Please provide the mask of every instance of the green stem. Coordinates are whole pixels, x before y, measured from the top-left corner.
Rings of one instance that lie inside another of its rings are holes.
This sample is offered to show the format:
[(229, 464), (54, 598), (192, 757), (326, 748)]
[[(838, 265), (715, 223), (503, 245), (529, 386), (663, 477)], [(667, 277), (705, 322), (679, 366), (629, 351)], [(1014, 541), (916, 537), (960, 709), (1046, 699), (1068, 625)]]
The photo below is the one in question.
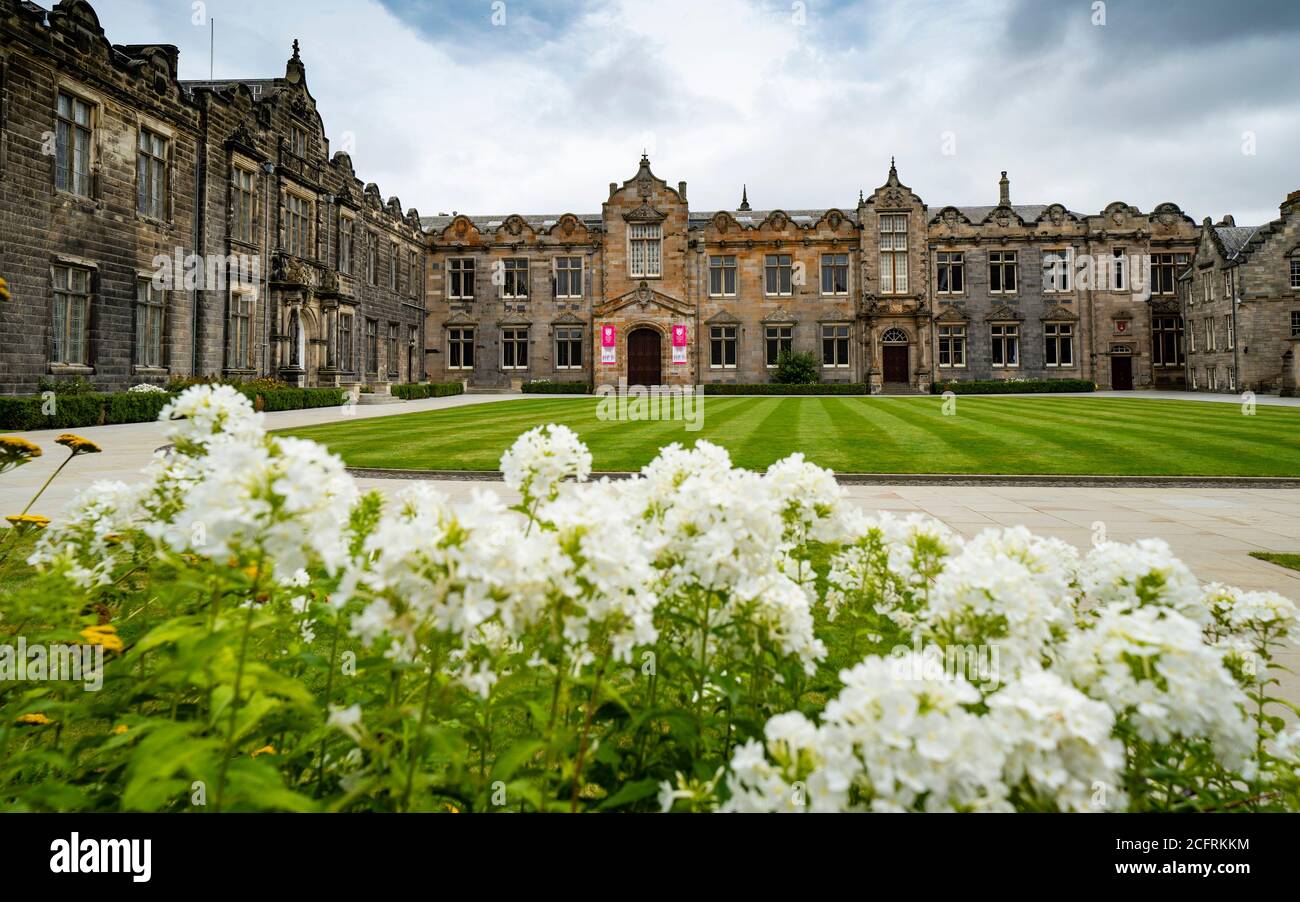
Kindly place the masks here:
[(71, 451), (69, 455), (51, 475), (45, 482), (21, 512), (19, 516), (26, 515), (31, 509), (36, 502), (68, 463), (77, 455)]
[(428, 715), (433, 687), (436, 680), (437, 669), (434, 662), (430, 659), (428, 676), (425, 684), (421, 712), (416, 729), (416, 743), (408, 765), (408, 770), (400, 806), (400, 810), (407, 811), (413, 786), (413, 782), (417, 764), (423, 754), (424, 746), (424, 728)]

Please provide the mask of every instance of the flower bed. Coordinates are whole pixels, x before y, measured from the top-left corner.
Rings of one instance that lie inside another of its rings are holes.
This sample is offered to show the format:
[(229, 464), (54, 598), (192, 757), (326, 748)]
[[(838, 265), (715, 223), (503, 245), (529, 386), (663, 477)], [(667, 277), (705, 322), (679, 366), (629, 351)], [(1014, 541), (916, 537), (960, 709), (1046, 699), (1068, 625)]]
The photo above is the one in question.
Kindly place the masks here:
[[(104, 649), (103, 691), (87, 693), (80, 684), (0, 685), (0, 806), (8, 809), (424, 811), (809, 811), (1300, 810), (1300, 729), (1284, 729), (1271, 696), (1277, 647), (1300, 639), (1297, 609), (1281, 596), (1199, 584), (1162, 542), (1102, 543), (1085, 554), (1021, 528), (990, 530), (967, 542), (932, 519), (866, 515), (848, 501), (830, 473), (793, 455), (761, 474), (733, 468), (723, 448), (669, 446), (633, 480), (590, 482), (591, 455), (568, 428), (549, 426), (526, 432), (500, 460), (514, 506), (486, 492), (458, 505), (418, 482), (391, 499), (360, 493), (338, 459), (310, 441), (267, 435), (247, 399), (229, 387), (191, 388), (164, 411), (176, 452), (154, 460), (136, 484), (98, 483), (42, 533), (29, 562), (39, 573), (3, 597), (6, 623), (26, 624), (26, 643), (65, 641)], [(58, 735), (77, 737), (51, 755)]]

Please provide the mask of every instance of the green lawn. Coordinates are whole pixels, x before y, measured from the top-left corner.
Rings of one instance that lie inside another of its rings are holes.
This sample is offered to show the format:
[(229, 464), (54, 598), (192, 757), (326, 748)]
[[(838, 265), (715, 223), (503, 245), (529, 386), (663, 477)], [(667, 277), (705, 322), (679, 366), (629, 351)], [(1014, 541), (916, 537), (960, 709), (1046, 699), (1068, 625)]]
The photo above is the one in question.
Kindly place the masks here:
[(1260, 552), (1252, 552), (1251, 556), (1257, 559), (1272, 563), (1282, 567), (1288, 568), (1293, 570), (1300, 571), (1300, 554)]
[(596, 471), (634, 470), (651, 460), (662, 445), (706, 439), (730, 449), (735, 464), (759, 470), (794, 452), (803, 451), (810, 460), (840, 472), (1300, 476), (1300, 409), (1260, 406), (1248, 417), (1234, 404), (1175, 401), (1046, 397), (991, 398), (959, 397), (955, 416), (944, 416), (942, 398), (764, 397), (705, 399), (703, 430), (688, 433), (681, 421), (599, 421), (596, 399), (557, 398), (508, 401), (285, 430), (289, 434), (323, 442), (352, 466), (413, 469), (496, 470), (500, 455), (520, 433), (538, 424), (563, 423), (575, 429), (592, 450)]

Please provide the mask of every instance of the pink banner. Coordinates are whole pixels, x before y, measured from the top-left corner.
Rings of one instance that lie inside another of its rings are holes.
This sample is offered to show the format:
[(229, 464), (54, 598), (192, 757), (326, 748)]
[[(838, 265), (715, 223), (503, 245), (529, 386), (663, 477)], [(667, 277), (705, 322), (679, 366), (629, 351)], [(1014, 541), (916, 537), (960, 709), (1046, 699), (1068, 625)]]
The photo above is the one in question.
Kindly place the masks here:
[(612, 348), (616, 347), (616, 327), (612, 325), (606, 325), (602, 327), (602, 347), (608, 348)]
[(687, 328), (685, 324), (673, 325), (672, 343), (674, 347), (687, 347)]

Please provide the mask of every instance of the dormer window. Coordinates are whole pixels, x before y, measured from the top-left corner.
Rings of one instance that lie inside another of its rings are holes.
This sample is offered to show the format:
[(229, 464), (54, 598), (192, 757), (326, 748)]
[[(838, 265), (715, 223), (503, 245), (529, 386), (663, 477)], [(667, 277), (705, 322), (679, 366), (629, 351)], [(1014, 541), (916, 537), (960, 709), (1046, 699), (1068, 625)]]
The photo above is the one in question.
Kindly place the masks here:
[(637, 223), (629, 225), (629, 275), (636, 278), (657, 278), (661, 276), (662, 268), (662, 236), (661, 225)]

